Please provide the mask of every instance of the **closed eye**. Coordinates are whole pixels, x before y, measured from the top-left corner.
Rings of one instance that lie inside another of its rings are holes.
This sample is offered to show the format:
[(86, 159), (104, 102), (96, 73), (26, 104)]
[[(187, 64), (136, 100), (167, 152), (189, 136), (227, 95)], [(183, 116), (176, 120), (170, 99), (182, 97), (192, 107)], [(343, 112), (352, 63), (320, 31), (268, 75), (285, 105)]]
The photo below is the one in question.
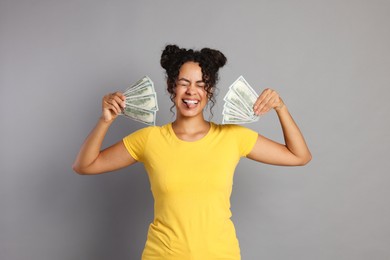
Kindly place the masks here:
[(187, 87), (190, 85), (187, 83), (178, 83), (177, 85), (181, 87)]
[[(182, 78), (177, 81), (176, 85), (182, 87), (187, 87), (191, 85), (191, 82), (187, 79)], [(196, 86), (200, 88), (204, 88), (206, 84), (202, 81), (196, 81)]]
[(191, 83), (187, 80), (185, 79), (181, 79), (177, 81), (177, 86), (184, 87), (188, 87), (190, 84)]

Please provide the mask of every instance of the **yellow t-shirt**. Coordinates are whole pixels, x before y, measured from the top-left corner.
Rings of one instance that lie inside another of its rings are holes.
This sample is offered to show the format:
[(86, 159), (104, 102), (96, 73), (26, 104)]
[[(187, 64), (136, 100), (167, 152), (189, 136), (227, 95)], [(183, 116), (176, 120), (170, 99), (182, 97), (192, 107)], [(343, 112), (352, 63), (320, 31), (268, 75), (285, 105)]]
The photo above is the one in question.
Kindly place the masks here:
[(132, 157), (138, 161), (143, 162), (148, 174), (154, 199), (154, 221), (150, 225), (146, 242), (142, 257), (143, 260), (236, 260), (240, 260), (240, 250), (234, 226), (231, 220), (230, 202), (233, 180), (233, 174), (240, 157), (245, 156), (251, 151), (257, 139), (258, 134), (253, 130), (237, 125), (219, 125), (212, 123), (209, 131), (202, 139), (192, 142), (183, 141), (176, 136), (170, 123), (161, 127), (156, 126), (146, 127), (131, 134), (122, 140)]

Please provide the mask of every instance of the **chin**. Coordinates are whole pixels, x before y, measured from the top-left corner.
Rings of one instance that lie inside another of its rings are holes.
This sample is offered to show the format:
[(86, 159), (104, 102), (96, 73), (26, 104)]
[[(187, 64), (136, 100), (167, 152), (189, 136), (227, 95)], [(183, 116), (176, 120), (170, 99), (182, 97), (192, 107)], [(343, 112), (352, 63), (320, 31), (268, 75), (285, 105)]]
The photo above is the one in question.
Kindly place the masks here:
[(203, 111), (198, 112), (192, 111), (178, 111), (178, 115), (179, 113), (181, 117), (191, 118), (192, 117), (196, 117), (200, 115), (203, 115)]
[(183, 117), (192, 117), (203, 116), (203, 109), (199, 108), (193, 109), (190, 110), (181, 108), (182, 109), (177, 109), (177, 114)]

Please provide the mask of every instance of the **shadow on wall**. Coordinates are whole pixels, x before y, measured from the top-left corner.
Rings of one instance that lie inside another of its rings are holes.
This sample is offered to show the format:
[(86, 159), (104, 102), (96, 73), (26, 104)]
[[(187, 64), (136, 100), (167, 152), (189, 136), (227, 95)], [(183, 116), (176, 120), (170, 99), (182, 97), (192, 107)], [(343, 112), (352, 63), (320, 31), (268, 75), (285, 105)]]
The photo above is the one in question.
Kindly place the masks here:
[[(87, 244), (82, 250), (86, 250), (79, 254), (88, 259), (140, 259), (145, 244), (148, 227), (153, 219), (153, 199), (150, 189), (150, 185), (147, 174), (142, 163), (138, 163), (129, 167), (110, 173), (94, 176), (79, 176), (84, 185), (88, 186), (87, 191), (83, 190), (83, 194), (89, 198), (82, 202), (86, 205), (92, 205), (89, 211), (85, 213), (84, 222), (88, 223), (88, 229), (81, 232)], [(118, 118), (106, 137), (107, 145), (111, 145), (130, 133), (131, 133), (145, 126), (144, 125), (132, 122), (124, 118)]]
[[(93, 176), (96, 180), (91, 180), (93, 187), (89, 192), (98, 197), (90, 196), (91, 203), (99, 203), (89, 212), (89, 216), (85, 221), (91, 218), (95, 219), (89, 227), (90, 231), (91, 242), (87, 248), (87, 259), (140, 259), (141, 254), (145, 243), (148, 226), (153, 218), (153, 201), (147, 176), (142, 164), (138, 164), (131, 167), (113, 173), (109, 173), (104, 176)], [(89, 238), (88, 232), (83, 232)]]
[[(48, 159), (48, 163), (36, 162), (32, 172), (39, 172), (45, 175), (34, 183), (30, 183), (32, 204), (30, 209), (26, 209), (29, 213), (29, 222), (24, 229), (43, 230), (38, 240), (33, 240), (30, 244), (36, 258), (54, 259), (53, 254), (73, 255), (71, 259), (93, 259), (97, 260), (116, 259), (140, 259), (145, 244), (148, 227), (153, 219), (153, 200), (147, 175), (142, 163), (113, 172), (93, 176), (79, 175), (72, 170), (72, 164), (80, 145), (75, 142), (73, 148), (74, 154), (65, 154), (61, 158), (53, 152)], [(117, 124), (110, 129), (105, 142), (112, 144), (133, 131), (128, 121), (118, 120)], [(59, 247), (55, 251), (42, 250), (49, 244), (53, 245), (53, 243)], [(142, 128), (141, 124), (135, 127)]]

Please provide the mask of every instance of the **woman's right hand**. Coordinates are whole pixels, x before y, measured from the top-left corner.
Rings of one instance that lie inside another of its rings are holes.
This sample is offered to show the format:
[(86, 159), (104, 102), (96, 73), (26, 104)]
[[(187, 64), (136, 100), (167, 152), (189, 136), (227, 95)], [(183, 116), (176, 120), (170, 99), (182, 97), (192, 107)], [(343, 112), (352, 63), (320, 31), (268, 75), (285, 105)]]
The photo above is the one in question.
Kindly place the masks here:
[(104, 96), (102, 102), (102, 117), (105, 122), (109, 122), (114, 120), (122, 111), (125, 107), (125, 103), (126, 97), (120, 92), (114, 92), (116, 93), (111, 93)]

